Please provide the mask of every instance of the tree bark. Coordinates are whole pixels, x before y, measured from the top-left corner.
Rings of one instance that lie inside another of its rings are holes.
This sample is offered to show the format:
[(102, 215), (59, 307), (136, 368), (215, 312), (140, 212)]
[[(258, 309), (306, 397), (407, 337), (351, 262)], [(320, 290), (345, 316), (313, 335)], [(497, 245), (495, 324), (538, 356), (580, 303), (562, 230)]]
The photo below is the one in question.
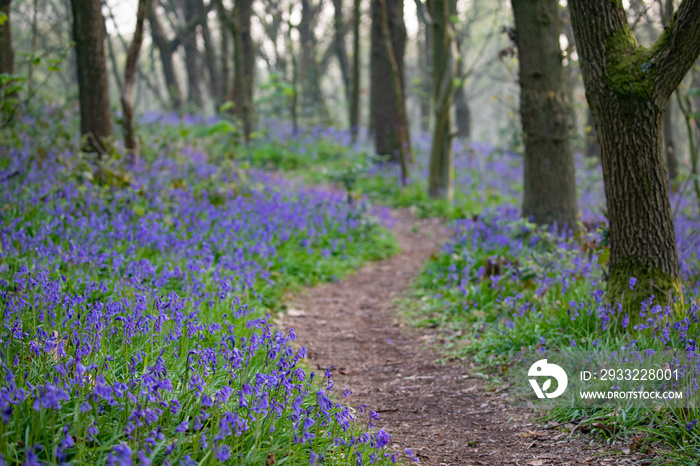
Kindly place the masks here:
[(360, 63), (360, 36), (361, 14), (361, 0), (354, 0), (353, 13), (353, 58), (352, 81), (352, 92), (350, 104), (350, 125), (352, 141), (356, 142), (360, 124), (360, 88), (361, 84)]
[(216, 105), (216, 111), (224, 102), (221, 91), (221, 72), (214, 42), (212, 36), (207, 17), (208, 11), (204, 4), (203, 0), (197, 0), (197, 13), (201, 19), (201, 33), (204, 44), (204, 51), (209, 80), (209, 94)]
[(663, 118), (662, 126), (663, 130), (663, 147), (668, 175), (671, 181), (677, 180), (678, 175), (678, 166), (679, 166), (676, 148), (674, 133), (673, 111), (672, 110), (673, 105), (671, 99), (669, 99)]
[(301, 0), (302, 12), (301, 19), (297, 27), (299, 34), (302, 48), (301, 53), (300, 73), (301, 83), (301, 99), (302, 111), (308, 117), (315, 116), (324, 122), (328, 121), (329, 116), (326, 108), (321, 89), (321, 77), (316, 55), (316, 49), (317, 41), (314, 33), (314, 29), (322, 3), (314, 4), (309, 0)]
[(125, 144), (125, 148), (132, 159), (138, 158), (138, 146), (133, 123), (134, 112), (133, 93), (136, 80), (137, 65), (143, 39), (145, 17), (147, 13), (150, 0), (139, 0), (137, 10), (137, 18), (134, 35), (131, 43), (127, 52), (124, 82), (121, 92), (121, 102), (123, 113), (123, 121)]
[[(595, 119), (599, 137), (609, 223), (610, 252), (608, 296), (613, 301), (620, 301), (629, 312), (637, 311), (641, 300), (653, 294), (658, 303), (673, 305), (674, 299), (678, 298), (682, 308), (680, 268), (669, 196), (667, 176), (662, 147), (662, 121), (668, 99), (700, 54), (700, 0), (684, 0), (668, 26), (650, 49), (641, 47), (633, 35), (621, 2), (606, 0), (570, 0), (569, 5), (588, 101)], [(628, 282), (631, 277), (638, 279), (634, 291), (629, 290)]]
[(577, 205), (574, 161), (569, 138), (571, 108), (569, 104), (559, 39), (561, 31), (557, 0), (512, 0), (519, 58), (520, 100), (520, 111), (525, 146), (524, 187), (522, 215), (538, 224), (557, 224), (560, 228), (575, 229), (577, 225)]
[(600, 158), (600, 146), (598, 140), (598, 136), (596, 128), (596, 124), (591, 111), (588, 107), (587, 116), (587, 123), (588, 131), (585, 132), (586, 136), (586, 157), (593, 158)]
[(371, 127), (375, 145), (375, 152), (379, 155), (389, 155), (393, 161), (403, 162), (403, 154), (407, 144), (410, 144), (405, 116), (404, 85), (404, 57), (406, 37), (406, 30), (403, 18), (403, 0), (372, 0), (371, 67), (371, 89), (370, 93), (371, 109)]
[(103, 19), (100, 0), (71, 0), (73, 20), (73, 39), (75, 43), (77, 72), (78, 76), (81, 123), (81, 134), (87, 138), (86, 150), (104, 154), (107, 150), (108, 139), (111, 135), (112, 128), (109, 93), (107, 79), (107, 70), (104, 43), (105, 39)]
[[(455, 88), (455, 116), (456, 136), (465, 140), (470, 139), (472, 126), (471, 115), (471, 111), (468, 100), (464, 80), (460, 79)], [(459, 33), (455, 33), (455, 39), (457, 48), (456, 65), (456, 77), (460, 78), (464, 77), (464, 61), (462, 55), (462, 50), (465, 43), (468, 43), (470, 35), (470, 28), (464, 26)], [(458, 17), (457, 0), (450, 0), (450, 14), (455, 17)]]
[(432, 29), (428, 15), (424, 10), (425, 6), (421, 0), (415, 0), (419, 23), (419, 31), (418, 35), (419, 53), (418, 60), (420, 83), (418, 87), (418, 94), (420, 113), (420, 117), (419, 126), (420, 130), (426, 133), (430, 132), (432, 119), (431, 110), (432, 92), (433, 88), (432, 75), (433, 65), (432, 61), (433, 47)]
[[(346, 33), (346, 25), (343, 19), (343, 0), (333, 0), (334, 10), (334, 47), (338, 60), (344, 86), (346, 101), (349, 108), (352, 97), (351, 93), (352, 81), (352, 77), (349, 60), (346, 49), (345, 37)], [(352, 125), (351, 120), (347, 124)], [(353, 118), (351, 116), (349, 120)]]
[(429, 172), (429, 195), (434, 198), (446, 198), (452, 200), (454, 191), (453, 166), (453, 137), (454, 133), (453, 122), (454, 84), (456, 73), (455, 62), (456, 46), (450, 20), (451, 15), (449, 0), (428, 0), (428, 6), (432, 21), (433, 55), (433, 93), (434, 123)]
[(11, 10), (11, 0), (0, 0), (0, 13), (2, 13), (6, 16), (6, 20), (0, 26), (0, 74), (14, 74), (14, 54), (12, 41), (10, 16)]

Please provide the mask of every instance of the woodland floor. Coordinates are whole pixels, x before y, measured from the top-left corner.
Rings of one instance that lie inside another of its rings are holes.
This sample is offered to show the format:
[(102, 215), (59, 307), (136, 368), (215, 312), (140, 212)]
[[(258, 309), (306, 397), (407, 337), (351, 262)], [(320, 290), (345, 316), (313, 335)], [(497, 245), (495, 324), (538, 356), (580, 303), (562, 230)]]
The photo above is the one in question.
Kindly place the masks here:
[(345, 280), (309, 289), (291, 300), (288, 312), (277, 322), (284, 328), (293, 327), (298, 337), (297, 342), (307, 347), (310, 367), (322, 369), (334, 364), (335, 389), (340, 395), (346, 387), (354, 391), (346, 402), (354, 406), (365, 403), (382, 417), (375, 425), (385, 429), (393, 436), (392, 443), (395, 449), (411, 448), (424, 465), (577, 465), (650, 464), (653, 459), (630, 452), (622, 442), (611, 447), (583, 433), (572, 424), (557, 427), (539, 424), (536, 410), (521, 403), (506, 387), (486, 390), (483, 380), (471, 376), (468, 361), (436, 363), (440, 355), (425, 343), (434, 339), (434, 331), (403, 325), (396, 310), (396, 301), (421, 271), (425, 263), (447, 237), (447, 232), (436, 220), (417, 220), (405, 210), (394, 212), (394, 231), (400, 242), (402, 252), (387, 260), (368, 264)]

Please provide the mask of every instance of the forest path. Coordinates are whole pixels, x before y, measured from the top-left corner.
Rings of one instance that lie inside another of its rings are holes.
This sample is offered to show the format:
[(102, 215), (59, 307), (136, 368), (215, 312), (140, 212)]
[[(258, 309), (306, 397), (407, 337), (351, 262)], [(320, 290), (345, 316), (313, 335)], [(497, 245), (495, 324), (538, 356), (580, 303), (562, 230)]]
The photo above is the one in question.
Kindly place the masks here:
[(515, 405), (507, 390), (485, 391), (482, 380), (472, 377), (464, 363), (435, 363), (439, 355), (425, 347), (424, 341), (430, 337), (427, 331), (402, 325), (395, 310), (395, 301), (421, 271), (425, 263), (448, 237), (446, 229), (436, 220), (418, 220), (405, 211), (392, 212), (395, 222), (394, 231), (401, 245), (401, 253), (383, 261), (370, 263), (340, 282), (321, 285), (306, 290), (291, 301), (289, 312), (279, 318), (282, 328), (294, 328), (300, 344), (306, 347), (310, 366), (321, 371), (332, 364), (336, 392), (341, 395), (347, 387), (354, 392), (343, 404), (365, 404), (382, 417), (375, 425), (385, 429), (393, 436), (391, 445), (397, 450), (411, 448), (424, 465), (505, 465), (540, 466), (549, 465), (644, 464), (639, 456), (626, 456), (577, 433), (571, 437), (567, 431), (535, 425), (534, 410)]

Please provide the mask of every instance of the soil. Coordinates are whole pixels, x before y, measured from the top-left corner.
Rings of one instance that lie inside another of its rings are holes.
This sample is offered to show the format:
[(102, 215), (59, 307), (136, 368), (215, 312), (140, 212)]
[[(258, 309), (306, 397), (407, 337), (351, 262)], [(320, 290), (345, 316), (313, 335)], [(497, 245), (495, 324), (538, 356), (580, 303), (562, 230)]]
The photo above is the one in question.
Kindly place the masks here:
[(340, 395), (346, 387), (354, 391), (345, 402), (355, 406), (362, 404), (379, 413), (381, 420), (374, 423), (393, 435), (391, 447), (399, 451), (410, 447), (423, 465), (596, 465), (651, 464), (653, 459), (629, 450), (631, 445), (620, 442), (612, 446), (583, 433), (583, 427), (570, 424), (559, 426), (545, 425), (532, 404), (525, 405), (506, 387), (488, 388), (474, 372), (468, 361), (436, 362), (441, 356), (424, 342), (434, 339), (430, 329), (418, 329), (403, 324), (396, 308), (396, 299), (402, 295), (430, 257), (448, 237), (447, 230), (437, 220), (417, 220), (407, 210), (392, 212), (395, 222), (394, 231), (400, 243), (402, 252), (387, 260), (368, 264), (344, 280), (311, 288), (290, 300), (288, 312), (277, 322), (284, 328), (294, 328), (300, 344), (306, 346), (310, 367), (323, 370), (332, 364), (336, 390)]

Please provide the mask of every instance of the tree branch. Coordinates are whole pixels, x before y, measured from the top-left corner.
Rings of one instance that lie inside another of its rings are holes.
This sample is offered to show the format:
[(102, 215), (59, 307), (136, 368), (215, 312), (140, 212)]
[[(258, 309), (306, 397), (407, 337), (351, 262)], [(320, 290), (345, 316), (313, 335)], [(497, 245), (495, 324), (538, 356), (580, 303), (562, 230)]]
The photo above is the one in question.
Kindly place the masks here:
[(652, 48), (657, 69), (657, 79), (655, 89), (662, 97), (668, 98), (681, 82), (700, 54), (700, 0), (684, 0), (670, 22), (670, 26), (666, 28)]

